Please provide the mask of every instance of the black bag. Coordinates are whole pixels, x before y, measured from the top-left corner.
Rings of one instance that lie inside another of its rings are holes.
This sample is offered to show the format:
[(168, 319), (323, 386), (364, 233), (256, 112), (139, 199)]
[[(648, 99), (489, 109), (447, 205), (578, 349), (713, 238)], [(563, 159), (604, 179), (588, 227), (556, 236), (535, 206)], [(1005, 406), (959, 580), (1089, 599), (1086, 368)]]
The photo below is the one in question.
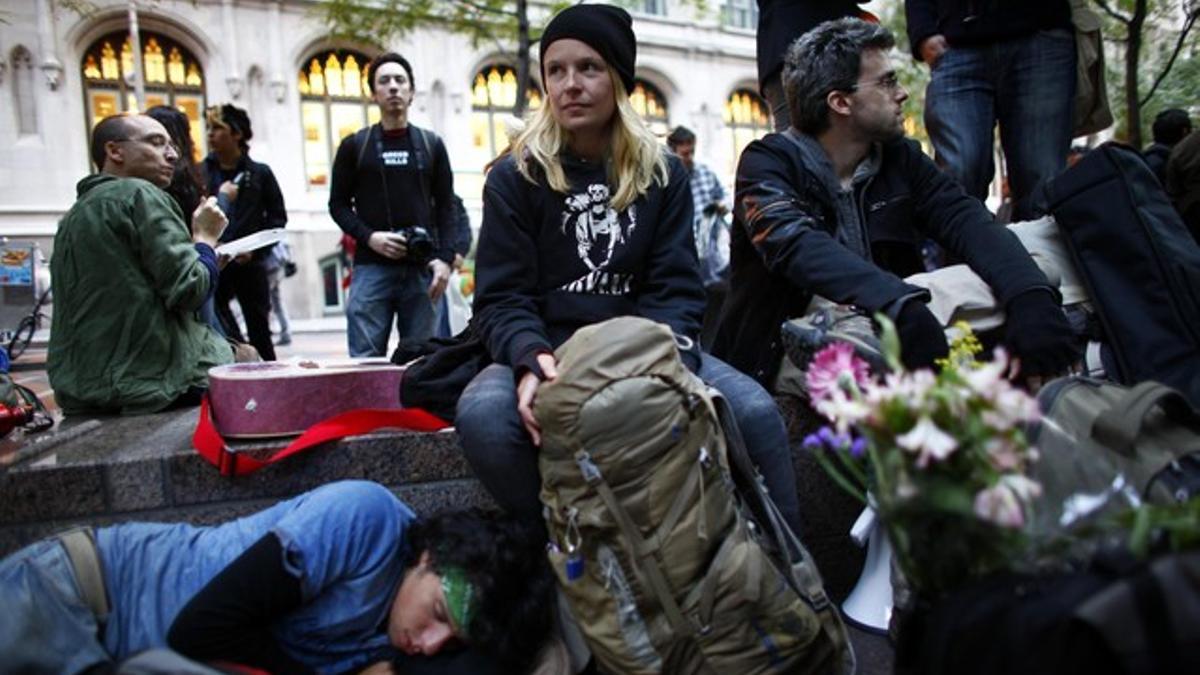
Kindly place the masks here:
[(1116, 368), (1107, 374), (1126, 386), (1153, 379), (1181, 391), (1196, 406), (1200, 406), (1200, 249), (1159, 184), (1136, 151), (1111, 142), (1090, 151), (1075, 166), (1043, 185), (1045, 205), (1056, 218), (1075, 264), (1089, 292), (1102, 331), (1102, 341), (1111, 347)]
[(434, 338), (424, 341), (401, 340), (390, 360), (397, 365), (407, 365), (400, 386), (400, 402), (405, 407), (421, 408), (451, 423), (454, 421), (458, 400), (466, 387), (475, 376), (493, 361), (471, 321), (461, 333), (449, 338)]
[(1048, 673), (1085, 673), (1089, 675), (1162, 675), (1200, 672), (1200, 551), (1166, 554), (1142, 563), (1122, 551), (1107, 551), (1095, 557), (1088, 569), (1044, 577), (1005, 575), (984, 580), (933, 605), (925, 604), (901, 619), (895, 666), (897, 675), (959, 675), (1024, 675)]

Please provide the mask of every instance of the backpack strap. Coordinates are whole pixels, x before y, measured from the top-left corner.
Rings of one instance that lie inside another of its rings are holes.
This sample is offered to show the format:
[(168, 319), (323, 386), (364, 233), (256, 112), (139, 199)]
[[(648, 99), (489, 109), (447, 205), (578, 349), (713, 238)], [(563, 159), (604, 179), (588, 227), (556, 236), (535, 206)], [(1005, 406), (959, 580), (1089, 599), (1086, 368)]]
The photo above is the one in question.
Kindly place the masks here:
[(410, 124), (409, 128), (413, 131), (412, 138), (414, 150), (417, 160), (417, 170), (422, 197), (421, 204), (424, 217), (424, 225), (434, 239), (438, 241), (438, 231), (433, 220), (432, 201), (428, 174), (432, 174), (434, 167), (434, 156), (430, 151), (431, 144), (428, 136), (433, 135), (434, 140), (441, 141), (437, 136), (415, 125)]
[(784, 576), (798, 593), (803, 601), (812, 608), (839, 658), (841, 668), (834, 671), (840, 673), (856, 673), (856, 657), (846, 629), (837, 608), (829, 599), (815, 562), (798, 537), (790, 528), (767, 493), (759, 474), (749, 456), (729, 403), (718, 391), (710, 388), (718, 419), (727, 442), (727, 452), (731, 470), (735, 475), (740, 474), (749, 489), (739, 487), (738, 493), (749, 502), (751, 512), (764, 521), (764, 538), (769, 539), (783, 557), (786, 567)]
[(361, 171), (367, 147), (372, 133), (374, 129), (379, 123), (362, 128), (355, 133), (355, 142), (358, 149), (356, 167), (357, 171)]
[(575, 454), (575, 459), (588, 485), (596, 490), (615, 519), (622, 534), (630, 544), (635, 556), (634, 562), (641, 578), (645, 581), (662, 608), (674, 632), (679, 635), (691, 635), (697, 628), (685, 618), (672, 593), (663, 573), (653, 558), (658, 549), (643, 538), (637, 525), (633, 522), (628, 513), (586, 450), (578, 450)]

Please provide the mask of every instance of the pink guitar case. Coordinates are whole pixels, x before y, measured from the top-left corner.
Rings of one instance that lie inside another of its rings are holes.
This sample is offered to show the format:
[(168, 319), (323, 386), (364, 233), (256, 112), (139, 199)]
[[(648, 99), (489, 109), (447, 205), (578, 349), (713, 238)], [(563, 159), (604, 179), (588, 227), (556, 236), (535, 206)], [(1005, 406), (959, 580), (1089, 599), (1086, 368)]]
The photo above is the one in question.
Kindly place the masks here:
[(209, 372), (209, 395), (214, 423), (221, 436), (229, 438), (253, 438), (300, 434), (315, 423), (344, 412), (359, 409), (400, 409), (399, 390), (403, 369), (384, 358), (319, 361), (239, 363), (214, 367)]

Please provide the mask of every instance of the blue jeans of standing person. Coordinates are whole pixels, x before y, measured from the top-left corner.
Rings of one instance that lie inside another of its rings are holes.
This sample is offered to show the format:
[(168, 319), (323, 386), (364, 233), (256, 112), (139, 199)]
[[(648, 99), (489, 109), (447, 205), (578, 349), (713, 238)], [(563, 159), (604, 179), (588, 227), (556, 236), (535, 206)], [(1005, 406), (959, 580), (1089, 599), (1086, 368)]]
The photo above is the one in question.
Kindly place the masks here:
[(434, 308), (427, 294), (432, 274), (425, 266), (364, 264), (354, 266), (346, 312), (348, 346), (351, 357), (386, 356), (393, 317), (401, 340), (426, 340), (433, 334)]
[(1015, 204), (1014, 221), (1033, 218), (1028, 199), (1037, 184), (1063, 170), (1072, 135), (1072, 120), (1076, 75), (1076, 52), (1073, 32), (1064, 29), (1043, 30), (1028, 36), (981, 46), (951, 46), (934, 64), (926, 93), (925, 122), (939, 165), (958, 180), (968, 194), (983, 200), (994, 173), (993, 132), (998, 122), (1011, 194)]
[[(539, 498), (541, 484), (536, 450), (522, 424), (517, 408), (516, 388), (512, 368), (494, 363), (476, 376), (460, 396), (455, 423), (466, 457), (474, 472), (502, 508), (523, 519), (540, 520), (542, 507)], [(699, 375), (702, 380), (722, 393), (729, 402), (751, 459), (756, 464), (774, 501), (794, 531), (800, 532), (799, 503), (794, 471), (784, 422), (770, 395), (754, 380), (709, 354), (703, 354)]]

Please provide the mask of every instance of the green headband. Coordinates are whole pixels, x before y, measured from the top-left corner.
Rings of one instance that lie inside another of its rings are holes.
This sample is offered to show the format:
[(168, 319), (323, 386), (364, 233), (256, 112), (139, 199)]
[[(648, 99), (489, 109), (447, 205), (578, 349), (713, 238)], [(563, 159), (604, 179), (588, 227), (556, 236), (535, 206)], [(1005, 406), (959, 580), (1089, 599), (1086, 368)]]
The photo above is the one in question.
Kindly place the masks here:
[(440, 578), (451, 625), (457, 635), (464, 638), (468, 637), (468, 629), (478, 608), (478, 600), (475, 587), (467, 578), (463, 570), (458, 567), (446, 567), (441, 570)]

